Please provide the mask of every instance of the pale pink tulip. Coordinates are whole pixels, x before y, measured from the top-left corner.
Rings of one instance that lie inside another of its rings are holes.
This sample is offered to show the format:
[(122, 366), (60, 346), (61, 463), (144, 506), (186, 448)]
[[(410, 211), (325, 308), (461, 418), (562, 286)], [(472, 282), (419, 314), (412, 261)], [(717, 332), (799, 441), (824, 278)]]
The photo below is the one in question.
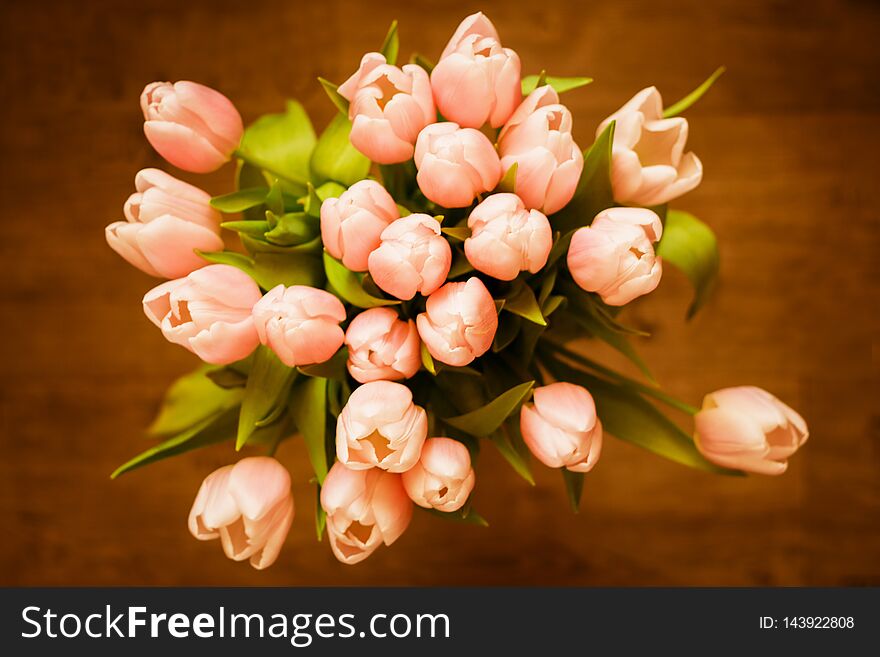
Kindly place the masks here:
[(143, 298), (144, 312), (169, 341), (184, 346), (206, 362), (214, 364), (226, 364), (245, 358), (260, 344), (252, 315), (252, 309), (262, 296), (259, 287), (246, 273), (230, 265), (215, 264), (196, 270), (184, 278), (168, 281), (152, 289)]
[(369, 255), (368, 264), (371, 277), (381, 289), (401, 300), (410, 300), (418, 293), (427, 296), (440, 287), (446, 279), (452, 260), (452, 252), (449, 243), (441, 234), (441, 227), (438, 221), (428, 215), (416, 213), (392, 222), (382, 232), (379, 246)]
[(597, 131), (597, 137), (612, 120), (616, 121), (612, 152), (611, 176), (614, 199), (623, 204), (650, 206), (664, 204), (696, 188), (701, 181), (703, 171), (701, 162), (693, 152), (684, 153), (688, 132), (688, 121), (682, 117), (663, 118), (663, 106), (660, 94), (654, 86), (639, 92), (620, 109), (602, 122)]
[(289, 474), (277, 460), (269, 457), (250, 457), (219, 469), (207, 477), (202, 484), (189, 515), (188, 523), (191, 534), (199, 540), (212, 540), (219, 537), (226, 557), (238, 561), (248, 559), (255, 569), (265, 569), (276, 560), (289, 531), (294, 517), (294, 505)]
[(475, 269), (500, 280), (514, 280), (521, 271), (537, 272), (546, 264), (553, 240), (552, 229), (546, 216), (537, 210), (527, 210), (518, 195), (510, 193), (498, 193), (490, 196), (474, 208), (467, 221), (472, 235), (464, 241), (464, 250), (468, 260)]
[(520, 59), (515, 51), (501, 46), (497, 32), (491, 21), (481, 13), (476, 13), (464, 19), (447, 45), (431, 75), (431, 84), (437, 106), (444, 117), (465, 127), (478, 128), (488, 122), (494, 129), (504, 124), (521, 100)]
[(375, 467), (392, 472), (404, 472), (416, 463), (427, 434), (427, 416), (423, 408), (414, 404), (410, 389), (399, 383), (388, 381), (373, 381), (363, 384), (353, 391), (337, 420), (336, 437), (337, 458), (350, 469), (363, 469)]
[(348, 326), (345, 335), (345, 343), (348, 347), (348, 370), (354, 379), (361, 383), (379, 380), (398, 380), (412, 377), (421, 368), (420, 343), (415, 323), (411, 320), (401, 320), (395, 311), (388, 308), (371, 308), (357, 315)]
[(399, 210), (393, 198), (379, 183), (371, 180), (360, 180), (337, 198), (328, 198), (321, 203), (320, 220), (322, 240), (328, 253), (334, 257), (341, 260), (344, 266), (353, 271), (362, 272), (368, 269), (368, 257), (372, 251), (378, 247), (383, 230), (392, 222), (400, 217)]
[(494, 301), (482, 281), (474, 276), (467, 281), (447, 283), (427, 299), (426, 312), (417, 315), (417, 325), (420, 336), (434, 359), (452, 366), (464, 366), (485, 353), (491, 347), (498, 325), (498, 318)]
[(572, 238), (567, 257), (568, 267), (576, 283), (585, 290), (598, 293), (606, 304), (620, 306), (654, 290), (659, 283), (662, 272), (661, 258), (655, 255), (653, 244), (661, 238), (662, 226), (659, 217), (649, 209), (615, 207), (601, 212), (590, 225), (578, 229)]
[(130, 263), (146, 273), (156, 277), (175, 278), (185, 276), (196, 269), (206, 266), (208, 262), (195, 253), (196, 249), (207, 252), (222, 250), (224, 246), (220, 233), (220, 214), (209, 205), (210, 197), (207, 193), (158, 169), (143, 169), (135, 178), (136, 193), (132, 194), (124, 206), (125, 221), (118, 221), (106, 226), (105, 235), (108, 245)]
[(466, 502), (474, 486), (475, 476), (468, 450), (461, 442), (445, 437), (436, 437), (426, 440), (418, 463), (402, 475), (402, 482), (411, 500), (423, 508), (433, 508), (443, 512), (451, 512), (460, 509)]
[(527, 208), (536, 208), (549, 215), (561, 210), (573, 197), (584, 166), (583, 154), (571, 136), (572, 120), (570, 111), (559, 102), (557, 92), (548, 85), (536, 89), (520, 104), (500, 134), (499, 145), (502, 167), (506, 171), (516, 163), (515, 191), (523, 200)]
[(338, 560), (346, 564), (354, 564), (364, 560), (381, 544), (390, 545), (402, 535), (411, 520), (413, 510), (411, 501), (406, 494), (400, 476), (375, 468), (364, 470), (353, 470), (336, 461), (327, 475), (321, 489), (320, 502), (326, 514), (326, 525), (331, 547)]
[(350, 140), (356, 148), (374, 162), (385, 164), (403, 162), (412, 158), (416, 139), (420, 130), (437, 119), (428, 74), (420, 65), (408, 64), (401, 68), (386, 63), (385, 57), (381, 53), (371, 52), (362, 57), (359, 69), (338, 88), (338, 93), (350, 101), (349, 117), (352, 121)]
[(178, 168), (197, 173), (206, 173), (217, 169), (230, 159), (233, 152), (238, 146), (243, 134), (243, 124), (240, 114), (230, 100), (216, 90), (194, 82), (180, 81), (173, 84), (166, 82), (154, 82), (147, 85), (141, 95), (140, 102), (145, 119), (144, 132), (149, 142), (161, 156)]
[(565, 382), (558, 382), (549, 385), (536, 388), (534, 392), (534, 403), (521, 406), (520, 425), (523, 439), (534, 456), (548, 467), (565, 468), (574, 472), (589, 472), (600, 457), (602, 442), (602, 425), (597, 415), (594, 400), (586, 388)]
[(326, 291), (307, 286), (295, 285), (288, 287), (278, 285), (263, 296), (253, 307), (253, 318), (260, 341), (274, 352), (282, 362), (290, 367), (304, 366), (328, 361), (344, 343), (344, 333), (339, 324), (346, 319), (345, 309), (341, 301), (334, 295)]
[(414, 160), (418, 170), (417, 181), (420, 189), (428, 199), (442, 206), (451, 208), (468, 206), (477, 195), (494, 189), (500, 181), (503, 174), (500, 161), (494, 147), (487, 137), (477, 130), (470, 128), (460, 128), (458, 124), (450, 122), (430, 124), (420, 132), (416, 144)]
[(723, 389), (706, 395), (703, 402), (702, 410), (695, 415), (695, 441), (700, 452), (709, 460), (721, 466), (762, 474), (775, 475), (784, 473), (788, 467), (787, 459), (796, 452), (809, 436), (807, 425), (799, 414), (765, 390), (750, 385)]

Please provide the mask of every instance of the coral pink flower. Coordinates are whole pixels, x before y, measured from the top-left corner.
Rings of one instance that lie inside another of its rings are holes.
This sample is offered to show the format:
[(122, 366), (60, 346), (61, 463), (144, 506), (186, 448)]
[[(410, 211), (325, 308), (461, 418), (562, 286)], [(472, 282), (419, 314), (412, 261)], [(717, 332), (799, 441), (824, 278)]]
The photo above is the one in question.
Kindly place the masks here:
[(418, 463), (402, 475), (402, 481), (409, 497), (418, 505), (425, 508), (433, 508), (443, 512), (451, 512), (460, 509), (466, 502), (474, 486), (475, 476), (468, 450), (461, 442), (445, 437), (435, 437), (426, 440)]
[(348, 370), (354, 379), (361, 383), (377, 380), (398, 380), (412, 377), (421, 368), (420, 343), (415, 323), (411, 320), (406, 321), (399, 319), (396, 312), (388, 308), (371, 308), (357, 315), (350, 324), (345, 334), (345, 342), (348, 347)]

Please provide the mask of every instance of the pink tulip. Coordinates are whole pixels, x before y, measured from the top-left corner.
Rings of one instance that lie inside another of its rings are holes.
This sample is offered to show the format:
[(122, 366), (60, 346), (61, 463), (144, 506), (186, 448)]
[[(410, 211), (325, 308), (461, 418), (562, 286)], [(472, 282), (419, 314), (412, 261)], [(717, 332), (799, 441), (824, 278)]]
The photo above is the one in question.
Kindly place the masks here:
[(337, 420), (336, 437), (337, 458), (350, 469), (362, 469), (377, 467), (390, 472), (404, 472), (416, 463), (427, 434), (427, 416), (423, 408), (414, 404), (411, 391), (404, 385), (388, 381), (373, 381), (363, 384), (353, 391)]
[(143, 169), (135, 178), (136, 193), (132, 194), (124, 206), (125, 221), (118, 221), (106, 226), (105, 233), (108, 244), (131, 264), (152, 276), (170, 278), (182, 277), (209, 263), (195, 253), (196, 249), (207, 252), (221, 250), (225, 247), (220, 234), (220, 214), (209, 206), (210, 195), (157, 169)]
[(449, 282), (427, 298), (426, 312), (417, 315), (417, 329), (432, 358), (453, 366), (464, 366), (485, 353), (491, 347), (498, 325), (497, 311), (492, 297), (480, 279), (473, 277), (465, 282)]
[(431, 84), (437, 106), (444, 117), (465, 127), (479, 128), (487, 122), (495, 128), (504, 124), (522, 98), (520, 76), (521, 65), (517, 53), (508, 48), (502, 48), (495, 26), (481, 13), (476, 13), (464, 19), (447, 45), (431, 75)]
[(378, 247), (383, 230), (392, 222), (400, 217), (399, 211), (393, 197), (378, 183), (371, 180), (360, 180), (337, 198), (327, 198), (322, 204), (320, 214), (322, 240), (328, 253), (334, 257), (341, 260), (344, 266), (353, 271), (362, 272), (368, 269), (368, 257), (372, 251)]
[(553, 240), (552, 229), (546, 216), (537, 210), (527, 210), (519, 196), (511, 193), (498, 193), (490, 196), (474, 208), (467, 221), (472, 235), (464, 242), (464, 250), (468, 260), (477, 270), (495, 278), (509, 281), (515, 279), (521, 271), (537, 272), (546, 264)]
[(189, 515), (188, 523), (191, 534), (199, 540), (212, 540), (219, 537), (226, 556), (237, 561), (248, 559), (254, 568), (263, 569), (275, 562), (291, 526), (294, 516), (294, 505), (289, 474), (277, 460), (269, 457), (250, 457), (219, 469), (207, 477), (202, 484)]
[(721, 466), (762, 474), (777, 475), (786, 471), (788, 458), (796, 452), (809, 436), (807, 425), (799, 414), (765, 390), (750, 385), (723, 389), (709, 394), (704, 398), (702, 410), (695, 415), (695, 441), (700, 452), (709, 460)]
[(591, 225), (578, 229), (572, 238), (567, 257), (569, 269), (576, 283), (585, 290), (598, 293), (606, 304), (620, 307), (639, 296), (652, 292), (659, 283), (662, 272), (661, 259), (655, 255), (653, 244), (661, 238), (662, 226), (659, 217), (649, 209), (616, 207), (602, 211), (594, 220)]
[(450, 245), (442, 235), (439, 222), (429, 215), (416, 213), (394, 221), (382, 231), (380, 245), (369, 255), (368, 264), (371, 277), (381, 289), (401, 300), (411, 300), (417, 292), (426, 296), (438, 289), (446, 279), (451, 266), (452, 254)]
[(352, 320), (345, 334), (345, 342), (348, 347), (348, 370), (354, 379), (361, 383), (379, 380), (398, 380), (412, 377), (421, 368), (420, 343), (415, 323), (411, 320), (406, 321), (399, 319), (396, 312), (388, 308), (372, 308), (360, 313)]
[(411, 500), (423, 508), (433, 508), (443, 512), (451, 512), (460, 509), (466, 502), (474, 486), (475, 476), (468, 450), (461, 442), (445, 437), (437, 437), (426, 440), (418, 463), (402, 475), (402, 482)]
[(597, 415), (594, 401), (589, 392), (580, 386), (564, 382), (558, 382), (549, 385), (536, 388), (534, 392), (534, 403), (521, 406), (520, 423), (523, 439), (534, 456), (548, 467), (559, 468), (564, 467), (573, 472), (589, 472), (600, 457), (602, 442), (602, 425)]
[(331, 547), (338, 560), (346, 564), (354, 564), (364, 560), (381, 544), (390, 545), (398, 539), (406, 529), (412, 517), (412, 504), (402, 485), (400, 475), (389, 473), (379, 469), (352, 470), (337, 461), (328, 472), (321, 489), (320, 502), (327, 516), (326, 524)]
[(251, 313), (253, 307), (261, 298), (259, 287), (247, 274), (229, 265), (215, 264), (196, 270), (184, 278), (168, 281), (152, 289), (143, 298), (144, 312), (169, 341), (184, 346), (206, 362), (214, 364), (226, 364), (246, 358), (260, 342)]
[(597, 131), (597, 137), (612, 120), (616, 121), (613, 144), (611, 174), (614, 199), (623, 204), (650, 206), (664, 204), (696, 188), (702, 180), (702, 164), (693, 152), (684, 153), (688, 132), (688, 121), (682, 117), (663, 118), (663, 106), (661, 96), (655, 87), (649, 87), (639, 92), (620, 109), (602, 122)]
[(541, 209), (548, 216), (560, 210), (573, 198), (584, 164), (582, 152), (571, 136), (572, 120), (570, 111), (560, 103), (556, 91), (548, 85), (536, 89), (518, 107), (500, 134), (499, 143), (502, 167), (506, 172), (512, 165), (517, 164), (515, 191), (523, 200), (527, 208)]
[(421, 190), (428, 199), (446, 208), (467, 207), (477, 195), (494, 189), (500, 181), (503, 173), (497, 153), (488, 138), (477, 130), (470, 128), (460, 128), (457, 123), (443, 122), (429, 125), (420, 132), (416, 144), (414, 160), (418, 170), (417, 181)]
[(352, 121), (350, 140), (357, 149), (373, 161), (382, 164), (403, 162), (412, 158), (416, 139), (420, 130), (437, 119), (428, 73), (420, 66), (412, 64), (405, 65), (401, 68), (388, 64), (382, 54), (374, 52), (363, 56), (358, 70), (337, 89), (340, 94), (350, 101), (349, 117)]
[(297, 285), (287, 287), (279, 285), (266, 293), (254, 306), (252, 314), (260, 342), (270, 348), (284, 364), (290, 367), (310, 365), (327, 361), (338, 351), (344, 340), (344, 333), (339, 324), (346, 319), (345, 307), (337, 297), (326, 291), (307, 286)]
[(147, 85), (141, 95), (140, 102), (145, 119), (144, 132), (149, 142), (161, 156), (178, 168), (197, 173), (207, 173), (215, 170), (228, 161), (241, 140), (244, 131), (241, 116), (230, 100), (216, 90), (194, 82), (181, 81), (173, 84), (166, 82), (154, 82)]

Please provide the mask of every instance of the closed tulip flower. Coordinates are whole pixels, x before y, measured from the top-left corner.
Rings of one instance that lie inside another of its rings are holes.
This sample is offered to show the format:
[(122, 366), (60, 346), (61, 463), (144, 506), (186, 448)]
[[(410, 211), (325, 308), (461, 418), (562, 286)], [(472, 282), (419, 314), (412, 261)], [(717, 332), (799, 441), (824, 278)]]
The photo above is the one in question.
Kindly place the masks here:
[(538, 209), (548, 215), (559, 211), (572, 199), (578, 184), (584, 164), (582, 152), (571, 136), (572, 120), (570, 111), (559, 102), (557, 92), (548, 85), (536, 89), (518, 107), (500, 134), (499, 145), (502, 167), (505, 171), (517, 164), (515, 189), (527, 208)]
[(602, 426), (597, 416), (594, 400), (586, 388), (565, 382), (559, 382), (536, 388), (533, 403), (521, 406), (520, 425), (523, 439), (533, 455), (548, 467), (565, 468), (571, 471), (584, 473), (590, 471), (600, 457), (602, 442)]
[(294, 517), (294, 505), (288, 471), (276, 460), (269, 457), (248, 457), (234, 464), (223, 467), (208, 476), (202, 484), (189, 515), (188, 525), (193, 536), (200, 540), (211, 540), (219, 538), (226, 557), (238, 561), (248, 559), (254, 568), (263, 569), (275, 562), (289, 531)]
[(176, 83), (154, 82), (146, 86), (139, 101), (145, 118), (144, 131), (149, 142), (162, 157), (178, 168), (197, 173), (207, 173), (215, 170), (228, 161), (241, 140), (244, 131), (241, 116), (230, 100), (216, 90), (194, 82), (182, 81)]
[(326, 525), (332, 551), (340, 562), (351, 565), (364, 560), (382, 544), (391, 545), (402, 535), (411, 520), (413, 509), (399, 476), (379, 469), (352, 470), (337, 461), (328, 472), (321, 489), (320, 502), (326, 514)]
[(412, 377), (421, 368), (420, 343), (415, 323), (411, 320), (400, 320), (394, 310), (379, 307), (366, 310), (353, 319), (345, 333), (345, 343), (348, 348), (348, 370), (354, 379), (361, 383), (379, 380), (398, 380)]
[(349, 117), (352, 121), (350, 140), (356, 148), (374, 162), (385, 164), (403, 162), (412, 158), (416, 139), (420, 130), (437, 119), (428, 74), (422, 67), (414, 64), (405, 65), (401, 68), (388, 64), (382, 54), (373, 52), (364, 55), (358, 71), (338, 88), (338, 93), (350, 101)]
[(485, 353), (491, 347), (498, 325), (497, 313), (493, 298), (480, 279), (473, 277), (465, 282), (451, 282), (446, 284), (428, 298), (425, 312), (418, 315), (417, 326), (421, 338), (433, 358), (451, 366), (464, 366)]
[(494, 147), (487, 137), (477, 130), (470, 128), (460, 128), (458, 124), (450, 122), (430, 124), (420, 132), (416, 144), (414, 160), (418, 170), (417, 181), (420, 189), (428, 199), (444, 207), (452, 208), (469, 206), (476, 196), (495, 188), (500, 181), (503, 174), (500, 161)]
[(639, 92), (619, 110), (603, 121), (597, 131), (597, 137), (612, 120), (616, 121), (612, 151), (611, 177), (614, 199), (623, 204), (650, 206), (664, 204), (696, 188), (701, 181), (703, 171), (701, 162), (693, 152), (684, 153), (688, 132), (688, 121), (682, 117), (663, 118), (663, 106), (661, 96), (654, 86)]
[(402, 475), (402, 480), (407, 493), (412, 501), (424, 508), (433, 508), (443, 512), (451, 512), (460, 509), (466, 502), (474, 486), (475, 476), (468, 450), (461, 442), (445, 437), (428, 438), (425, 443), (418, 463)]
[(371, 381), (360, 386), (353, 391), (337, 420), (336, 437), (336, 448), (338, 460), (351, 469), (363, 469), (375, 467), (392, 472), (404, 472), (416, 463), (427, 434), (427, 416), (423, 408), (414, 404), (411, 391), (404, 385), (389, 381)]
[(345, 308), (339, 299), (327, 291), (300, 285), (289, 286), (278, 285), (263, 296), (253, 307), (253, 317), (259, 340), (276, 354), (282, 362), (290, 367), (302, 366), (325, 362), (337, 352), (344, 340), (344, 333), (339, 324), (346, 319)]
[(440, 287), (446, 279), (452, 260), (452, 252), (448, 241), (442, 236), (439, 222), (429, 215), (417, 213), (394, 221), (382, 232), (379, 247), (369, 255), (368, 264), (371, 277), (381, 289), (401, 300), (410, 300), (418, 293), (427, 296)]
[(520, 75), (521, 66), (517, 52), (501, 46), (497, 31), (489, 19), (481, 13), (476, 13), (464, 19), (447, 45), (431, 74), (431, 84), (437, 106), (444, 117), (465, 127), (479, 128), (487, 122), (495, 129), (505, 123), (522, 98)]
[(617, 207), (600, 212), (590, 226), (579, 228), (572, 238), (567, 257), (568, 267), (576, 283), (584, 290), (598, 293), (604, 302), (613, 306), (621, 306), (640, 296), (653, 291), (659, 283), (662, 273), (661, 259), (655, 255), (653, 244), (661, 238), (662, 226), (659, 217), (650, 210), (639, 208), (625, 208)]
[(125, 221), (118, 221), (106, 226), (105, 233), (108, 244), (131, 264), (152, 276), (168, 278), (182, 277), (209, 263), (195, 253), (196, 249), (209, 252), (223, 249), (224, 244), (220, 236), (220, 215), (209, 206), (210, 195), (157, 169), (143, 169), (135, 178), (136, 193), (132, 194), (124, 206)]
[(167, 340), (186, 347), (206, 362), (214, 364), (226, 364), (246, 358), (260, 343), (251, 310), (261, 297), (259, 286), (246, 274), (233, 266), (217, 264), (198, 269), (185, 277), (166, 282), (149, 291), (143, 298), (144, 311), (148, 318), (161, 329)]
[(325, 248), (330, 255), (341, 260), (344, 266), (353, 271), (362, 272), (368, 269), (368, 257), (372, 251), (378, 247), (383, 230), (392, 222), (400, 217), (399, 211), (393, 197), (378, 183), (371, 180), (363, 180), (354, 184), (337, 198), (329, 198), (323, 201), (320, 212), (320, 220), (322, 240)]
[(701, 411), (695, 415), (695, 441), (700, 452), (709, 460), (721, 466), (762, 474), (775, 475), (784, 473), (788, 467), (787, 459), (796, 452), (809, 436), (807, 425), (799, 414), (765, 390), (750, 386), (725, 388), (705, 396)]
[(511, 193), (493, 194), (474, 208), (467, 221), (472, 235), (464, 242), (464, 250), (468, 260), (477, 270), (501, 280), (513, 280), (522, 271), (537, 272), (546, 264), (553, 240), (552, 230), (546, 216), (537, 210), (527, 210), (519, 196)]

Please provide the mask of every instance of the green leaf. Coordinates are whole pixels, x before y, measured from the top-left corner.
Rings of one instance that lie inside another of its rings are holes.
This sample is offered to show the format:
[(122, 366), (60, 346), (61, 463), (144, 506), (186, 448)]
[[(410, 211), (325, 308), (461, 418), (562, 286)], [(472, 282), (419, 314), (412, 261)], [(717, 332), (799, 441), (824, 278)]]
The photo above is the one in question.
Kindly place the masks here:
[(208, 253), (196, 250), (198, 255), (209, 262), (217, 264), (224, 264), (233, 266), (243, 271), (253, 278), (255, 278), (254, 262), (251, 258), (243, 254), (229, 251), (215, 252)]
[(300, 372), (309, 377), (320, 377), (340, 381), (346, 381), (348, 353), (347, 347), (343, 346), (328, 360), (322, 363), (304, 366), (298, 368)]
[(516, 338), (519, 334), (522, 322), (522, 320), (518, 315), (503, 313), (499, 316), (499, 324), (493, 342), (492, 350), (496, 353), (501, 351), (509, 346)]
[(545, 268), (537, 300), (538, 304), (543, 308), (545, 303), (553, 290), (558, 276), (558, 268)]
[(424, 342), (420, 342), (420, 351), (421, 361), (425, 369), (432, 375), (436, 375), (437, 371), (433, 359)]
[(211, 206), (220, 211), (227, 214), (237, 213), (260, 205), (264, 203), (268, 191), (268, 187), (253, 187), (251, 188), (243, 189), (230, 193), (214, 197), (210, 201)]
[(719, 252), (716, 238), (709, 227), (691, 214), (669, 209), (661, 240), (657, 248), (657, 253), (665, 261), (680, 269), (690, 279), (695, 291), (694, 298), (687, 312), (689, 320), (709, 298), (717, 280), (719, 269)]
[(512, 430), (508, 430), (508, 424), (496, 431), (489, 437), (500, 453), (523, 479), (534, 486), (535, 482), (527, 461), (528, 457), (524, 449), (517, 449), (511, 438), (511, 431), (520, 443), (521, 439), (518, 434), (518, 420), (509, 424)]
[(410, 62), (420, 66), (424, 69), (430, 74), (434, 70), (435, 64), (431, 60), (424, 56), (418, 53), (413, 53), (410, 59)]
[(263, 290), (270, 290), (278, 285), (282, 284), (288, 287), (294, 285), (303, 285), (313, 287), (322, 287), (325, 281), (320, 258), (316, 256), (266, 253), (257, 253), (254, 258), (254, 270), (253, 277)]
[(441, 232), (454, 240), (462, 242), (471, 236), (471, 229), (466, 226), (458, 226), (456, 227), (445, 227), (441, 229)]
[(338, 85), (335, 84), (321, 77), (317, 77), (319, 82), (329, 98), (341, 113), (347, 117), (350, 105), (349, 101), (338, 92)]
[(323, 508), (320, 501), (321, 487), (320, 485), (316, 485), (315, 512), (315, 523), (317, 539), (320, 543), (322, 541), (323, 535), (326, 525), (326, 513)]
[[(264, 194), (268, 193), (270, 182), (264, 171), (253, 165), (248, 163), (241, 159), (237, 159), (237, 164), (235, 180), (235, 186), (237, 190), (258, 189), (264, 189)], [(247, 220), (263, 220), (263, 211), (262, 206), (258, 205), (253, 207), (242, 210), (243, 218)]]
[(349, 270), (340, 262), (325, 252), (323, 257), (324, 267), (329, 283), (333, 288), (345, 301), (359, 308), (369, 308), (399, 304), (400, 300), (393, 300), (376, 297), (365, 291), (363, 285), (363, 276)]
[(488, 527), (489, 523), (468, 504), (465, 504), (461, 509), (451, 512), (444, 512), (431, 508), (426, 509), (422, 507), (419, 508), (437, 517), (454, 522), (459, 522), (476, 525), (484, 527)]
[(505, 298), (504, 310), (513, 313), (541, 326), (546, 326), (547, 324), (540, 307), (531, 288), (520, 279), (515, 285), (511, 295)]
[(318, 377), (303, 377), (299, 383), (293, 388), (289, 403), (289, 411), (299, 431), (303, 437), (311, 464), (319, 484), (323, 484), (328, 471), (326, 443), (326, 433), (327, 411), (326, 407), (327, 395), (327, 379)]
[(577, 229), (573, 229), (562, 235), (557, 237), (548, 256), (547, 264), (544, 267), (548, 269), (554, 265), (562, 256), (567, 254), (573, 236)]
[(196, 370), (175, 380), (167, 390), (159, 411), (147, 431), (152, 435), (169, 435), (178, 433), (198, 424), (228, 409), (238, 405), (242, 396), (242, 391), (226, 389), (215, 384), (207, 375), (225, 368), (213, 366), (203, 365)]
[[(593, 79), (588, 77), (562, 77), (548, 76), (544, 74), (543, 84), (548, 84), (559, 93), (563, 93), (567, 91), (585, 86), (593, 82)], [(542, 76), (536, 75), (527, 75), (522, 80), (522, 92), (524, 96), (528, 95), (538, 87), (544, 85), (538, 84)]]
[(561, 470), (570, 504), (573, 512), (578, 514), (584, 481), (584, 473), (571, 471), (566, 468), (561, 468)]
[[(319, 231), (314, 218), (304, 212), (286, 213), (279, 216), (267, 211), (267, 215), (274, 217), (275, 225), (271, 230), (265, 233), (265, 239), (270, 242), (282, 246), (294, 246), (314, 239)], [(256, 222), (243, 222), (247, 224)]]
[(699, 100), (711, 87), (718, 78), (725, 72), (726, 68), (723, 65), (713, 72), (711, 76), (692, 92), (679, 101), (665, 109), (663, 114), (664, 118), (674, 117), (683, 112)]
[(396, 65), (399, 49), (398, 24), (398, 20), (393, 20), (386, 35), (379, 53), (385, 56), (387, 63), (393, 66)]
[(418, 188), (416, 177), (417, 173), (413, 160), (410, 159), (404, 162), (393, 164), (380, 164), (379, 168), (382, 184), (392, 197), (398, 200), (410, 199)]
[(249, 235), (260, 238), (269, 230), (269, 224), (265, 221), (254, 221), (245, 220), (241, 221), (233, 221), (223, 222), (220, 224), (222, 228), (240, 233)]
[(252, 254), (266, 253), (280, 255), (296, 257), (307, 255), (313, 257), (317, 257), (323, 249), (323, 245), (320, 236), (316, 236), (314, 240), (293, 246), (284, 246), (276, 245), (266, 241), (254, 238), (245, 234), (240, 235), (243, 246)]
[(246, 129), (238, 150), (239, 155), (252, 164), (304, 187), (309, 178), (309, 160), (316, 143), (315, 132), (306, 112), (301, 104), (292, 100), (287, 102), (284, 113), (264, 115)]
[(273, 414), (286, 396), (296, 376), (296, 370), (289, 367), (280, 361), (276, 355), (266, 346), (260, 345), (255, 353), (253, 364), (244, 393), (237, 431), (236, 450), (240, 450), (248, 441), (259, 423)]
[(514, 162), (507, 170), (498, 185), (496, 190), (500, 192), (515, 193), (516, 189), (516, 176), (518, 168), (518, 162)]
[(455, 278), (474, 271), (473, 267), (464, 254), (457, 249), (453, 249), (453, 261), (447, 278), (451, 280)]
[(508, 416), (515, 412), (531, 392), (535, 382), (529, 381), (509, 389), (487, 404), (468, 413), (442, 420), (448, 424), (474, 436), (481, 437), (488, 436), (497, 430)]
[(331, 121), (321, 136), (312, 154), (311, 162), (312, 182), (317, 186), (329, 181), (333, 181), (348, 186), (366, 177), (370, 167), (370, 160), (354, 148), (350, 141), (351, 122), (346, 115), (337, 114)]

